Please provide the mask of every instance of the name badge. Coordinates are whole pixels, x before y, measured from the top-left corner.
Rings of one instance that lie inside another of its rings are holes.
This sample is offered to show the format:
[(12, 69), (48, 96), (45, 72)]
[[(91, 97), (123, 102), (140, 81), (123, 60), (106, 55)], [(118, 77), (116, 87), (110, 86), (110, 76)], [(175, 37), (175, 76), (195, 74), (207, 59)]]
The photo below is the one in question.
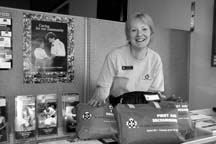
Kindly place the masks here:
[(122, 70), (133, 70), (133, 66), (122, 66)]
[(144, 96), (146, 100), (147, 101), (151, 101), (160, 100), (159, 95), (155, 94), (156, 95), (144, 95)]

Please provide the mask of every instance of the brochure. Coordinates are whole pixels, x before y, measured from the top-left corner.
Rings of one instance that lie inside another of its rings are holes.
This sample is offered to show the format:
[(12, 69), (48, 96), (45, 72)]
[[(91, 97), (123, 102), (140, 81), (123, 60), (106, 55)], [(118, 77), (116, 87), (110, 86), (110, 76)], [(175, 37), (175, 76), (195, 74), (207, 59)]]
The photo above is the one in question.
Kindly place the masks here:
[(62, 108), (63, 120), (64, 132), (68, 133), (69, 132), (75, 132), (76, 128), (76, 106), (79, 102), (79, 94), (77, 93), (64, 93), (62, 96)]
[(18, 139), (24, 139), (31, 138), (35, 137), (36, 121), (35, 116), (35, 97), (31, 95), (25, 95), (21, 96), (16, 96), (15, 99), (15, 138)]
[(38, 119), (37, 123), (38, 129), (38, 135), (44, 135), (57, 134), (57, 99), (57, 95), (55, 94), (39, 94), (41, 95), (37, 95), (37, 115)]

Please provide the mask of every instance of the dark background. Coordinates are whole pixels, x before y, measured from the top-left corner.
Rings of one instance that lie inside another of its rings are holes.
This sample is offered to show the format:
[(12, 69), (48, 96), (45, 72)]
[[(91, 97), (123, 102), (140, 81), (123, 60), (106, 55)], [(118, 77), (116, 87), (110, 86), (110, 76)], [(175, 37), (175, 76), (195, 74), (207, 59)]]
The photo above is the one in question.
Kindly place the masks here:
[[(119, 21), (123, 22), (126, 21), (127, 13), (127, 1), (129, 0), (97, 0), (97, 4), (96, 9), (97, 14), (96, 18), (101, 19), (111, 20), (115, 21)], [(62, 4), (63, 4), (69, 0), (67, 0), (17, 0), (0, 0), (0, 6), (7, 7), (22, 9), (37, 11), (46, 12), (51, 12), (57, 8)], [(65, 5), (61, 7), (56, 13), (65, 14), (69, 14), (69, 5)], [(80, 0), (70, 0), (68, 1), (73, 4), (77, 4), (75, 3), (78, 1)], [(82, 4), (85, 5), (87, 4), (87, 8), (88, 7), (88, 3), (84, 3)]]

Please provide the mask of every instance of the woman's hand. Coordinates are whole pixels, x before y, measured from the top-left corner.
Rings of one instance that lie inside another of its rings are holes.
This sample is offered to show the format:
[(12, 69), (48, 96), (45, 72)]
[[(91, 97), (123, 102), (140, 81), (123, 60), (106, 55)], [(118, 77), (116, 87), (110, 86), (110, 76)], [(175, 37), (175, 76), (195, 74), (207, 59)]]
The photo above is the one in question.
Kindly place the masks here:
[(90, 105), (94, 107), (100, 106), (106, 103), (106, 101), (102, 99), (98, 96), (93, 96), (88, 103)]
[(90, 105), (94, 107), (100, 106), (106, 103), (106, 98), (107, 98), (109, 94), (109, 90), (106, 88), (100, 87), (96, 87), (96, 88), (92, 97), (88, 103)]

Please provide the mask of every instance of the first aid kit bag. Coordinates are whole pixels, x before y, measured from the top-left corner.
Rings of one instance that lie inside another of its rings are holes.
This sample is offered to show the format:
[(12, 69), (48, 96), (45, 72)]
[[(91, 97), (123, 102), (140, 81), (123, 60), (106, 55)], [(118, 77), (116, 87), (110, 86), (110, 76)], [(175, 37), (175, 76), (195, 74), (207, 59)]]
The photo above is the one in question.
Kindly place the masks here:
[(114, 137), (117, 135), (117, 123), (115, 117), (114, 118), (113, 108), (110, 104), (106, 104), (102, 106), (98, 107), (93, 107), (85, 103), (81, 103), (77, 105), (77, 126), (76, 130), (77, 136), (81, 139), (96, 139)]
[(181, 137), (181, 135), (178, 131), (178, 111), (174, 103), (166, 102), (163, 101), (159, 103), (157, 102), (151, 102), (147, 104), (134, 104), (136, 105), (128, 104), (118, 104), (115, 108), (114, 112), (116, 115), (118, 124), (119, 134), (119, 143), (122, 144), (179, 144), (185, 140)]

